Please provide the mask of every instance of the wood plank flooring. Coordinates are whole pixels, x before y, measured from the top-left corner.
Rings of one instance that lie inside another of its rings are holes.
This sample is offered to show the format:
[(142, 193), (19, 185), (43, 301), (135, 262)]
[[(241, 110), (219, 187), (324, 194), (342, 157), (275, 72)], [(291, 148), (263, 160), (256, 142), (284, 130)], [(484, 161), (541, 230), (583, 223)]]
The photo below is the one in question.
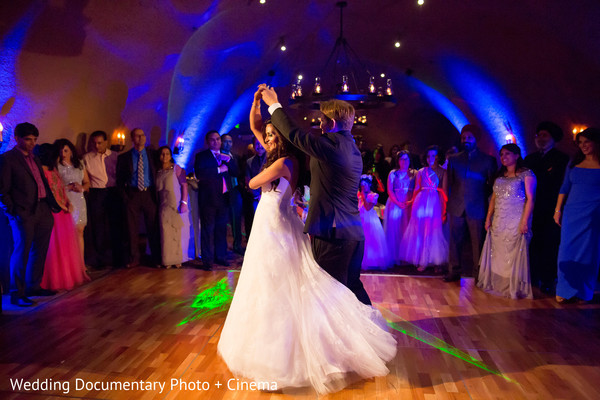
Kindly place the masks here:
[[(242, 380), (227, 381), (234, 378), (215, 351), (227, 310), (217, 309), (207, 313), (192, 306), (198, 293), (222, 280), (233, 291), (239, 273), (235, 271), (159, 270), (140, 267), (132, 270), (117, 270), (72, 291), (48, 299), (33, 309), (15, 311), (6, 305), (0, 320), (0, 399), (62, 399), (67, 398), (120, 399), (314, 399), (318, 396), (310, 389), (287, 391), (244, 390)], [(431, 278), (377, 275), (363, 275), (363, 281), (374, 302), (389, 320), (398, 341), (398, 355), (389, 363), (390, 374), (385, 377), (359, 381), (339, 392), (320, 397), (328, 399), (600, 399), (600, 304), (557, 305), (552, 298), (519, 301), (494, 297), (474, 288), (470, 279), (450, 284)], [(19, 389), (12, 386), (19, 378), (28, 383), (44, 382), (56, 385), (48, 390)], [(150, 385), (130, 388), (114, 385), (132, 383)], [(181, 320), (199, 317), (181, 326)]]

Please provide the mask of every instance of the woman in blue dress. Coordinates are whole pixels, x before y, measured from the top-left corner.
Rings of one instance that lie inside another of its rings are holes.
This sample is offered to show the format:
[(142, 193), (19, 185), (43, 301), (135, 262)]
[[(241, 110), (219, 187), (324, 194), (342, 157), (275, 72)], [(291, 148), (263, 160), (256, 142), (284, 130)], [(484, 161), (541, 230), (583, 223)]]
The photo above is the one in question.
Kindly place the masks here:
[(558, 280), (556, 292), (556, 301), (562, 303), (576, 298), (582, 301), (588, 301), (592, 299), (596, 285), (600, 262), (600, 129), (594, 128), (589, 128), (576, 135), (576, 141), (580, 149), (567, 169), (563, 183), (557, 201), (554, 218), (556, 223), (561, 225), (561, 239), (558, 258)]

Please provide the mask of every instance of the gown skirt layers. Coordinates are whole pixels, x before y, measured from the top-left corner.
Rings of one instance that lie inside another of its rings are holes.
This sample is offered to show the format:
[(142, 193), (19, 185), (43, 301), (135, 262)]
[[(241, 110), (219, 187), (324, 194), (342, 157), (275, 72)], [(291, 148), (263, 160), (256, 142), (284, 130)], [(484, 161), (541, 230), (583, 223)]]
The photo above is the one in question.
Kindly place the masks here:
[(491, 226), (487, 233), (480, 260), (480, 268), (477, 286), (489, 293), (514, 299), (524, 298), (533, 299), (530, 276), (528, 247), (531, 236), (531, 231), (525, 234), (519, 233), (519, 225), (526, 201), (525, 186), (525, 177), (534, 175), (530, 170), (526, 170), (515, 177), (498, 177), (495, 181), (493, 187), (495, 197), (495, 207)]
[(385, 321), (377, 310), (358, 301), (352, 292), (319, 267), (313, 257), (308, 237), (303, 232), (303, 225), (290, 203), (292, 195), (288, 181), (281, 177), (276, 189), (271, 189), (271, 183), (265, 186), (257, 209), (242, 268), (232, 303), (225, 322), (218, 346), (218, 352), (234, 374), (258, 382), (276, 382), (278, 388), (312, 386), (319, 394), (341, 389), (347, 373), (353, 372), (364, 378), (384, 376), (389, 372), (385, 364), (396, 355), (396, 341), (386, 328)]
[(592, 300), (596, 288), (600, 261), (600, 169), (590, 169), (574, 167), (567, 169), (564, 182), (559, 192), (568, 195), (563, 211), (561, 234), (558, 259), (558, 281), (556, 291), (557, 295), (567, 299), (574, 297), (587, 301)]

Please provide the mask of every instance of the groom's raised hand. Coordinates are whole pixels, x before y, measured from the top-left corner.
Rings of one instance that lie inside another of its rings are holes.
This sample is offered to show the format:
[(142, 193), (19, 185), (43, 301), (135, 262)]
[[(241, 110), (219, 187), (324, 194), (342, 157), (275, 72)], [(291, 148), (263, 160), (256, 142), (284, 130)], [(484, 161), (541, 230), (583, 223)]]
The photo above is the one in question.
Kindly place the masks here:
[(262, 98), (262, 99), (267, 106), (271, 106), (271, 105), (279, 102), (278, 99), (277, 94), (273, 88), (264, 84), (259, 85), (259, 90), (261, 90)]

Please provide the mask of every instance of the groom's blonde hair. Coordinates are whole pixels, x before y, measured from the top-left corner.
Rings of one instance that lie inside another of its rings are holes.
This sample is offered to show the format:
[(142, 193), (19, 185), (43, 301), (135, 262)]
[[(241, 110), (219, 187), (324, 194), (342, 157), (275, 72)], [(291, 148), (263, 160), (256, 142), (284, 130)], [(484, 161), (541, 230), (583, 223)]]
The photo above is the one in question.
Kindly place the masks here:
[(347, 102), (340, 100), (335, 99), (320, 103), (320, 111), (328, 118), (335, 120), (336, 122), (342, 130), (351, 130), (354, 123), (355, 110), (353, 106)]

